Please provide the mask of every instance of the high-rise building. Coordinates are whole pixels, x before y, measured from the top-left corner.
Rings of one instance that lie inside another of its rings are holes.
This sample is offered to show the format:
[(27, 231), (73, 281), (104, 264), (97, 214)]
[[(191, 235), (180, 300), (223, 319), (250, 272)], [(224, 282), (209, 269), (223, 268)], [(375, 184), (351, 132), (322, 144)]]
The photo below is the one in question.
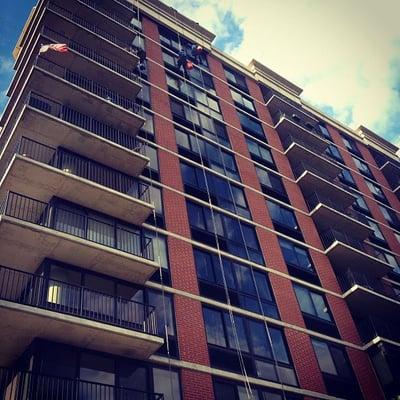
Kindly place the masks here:
[(7, 93), (9, 100), (1, 117), (0, 156), (0, 398), (7, 400), (170, 400), (397, 399), (400, 394), (400, 166), (396, 147), (361, 125), (355, 132), (300, 99), (302, 89), (254, 60), (246, 67), (211, 45), (215, 35), (157, 0), (40, 0), (32, 11), (15, 48), (15, 73)]

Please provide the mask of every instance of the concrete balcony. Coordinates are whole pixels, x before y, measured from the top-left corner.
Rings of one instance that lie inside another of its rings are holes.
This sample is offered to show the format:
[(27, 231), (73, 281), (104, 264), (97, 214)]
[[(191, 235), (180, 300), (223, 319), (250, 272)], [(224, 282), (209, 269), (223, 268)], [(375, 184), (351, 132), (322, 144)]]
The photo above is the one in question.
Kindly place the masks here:
[(356, 324), (362, 340), (367, 346), (367, 348), (371, 347), (381, 342), (387, 342), (400, 348), (400, 330), (398, 326), (395, 321), (389, 321), (384, 319), (377, 316), (365, 316), (356, 320)]
[(378, 277), (382, 277), (394, 269), (392, 266), (386, 262), (384, 255), (377, 249), (370, 245), (341, 232), (331, 229), (320, 234), (320, 236), (325, 248), (325, 253), (329, 258), (334, 268), (340, 272), (348, 269)]
[(56, 64), (43, 57), (38, 57), (28, 77), (28, 82), (22, 95), (27, 96), (30, 91), (39, 92), (44, 96), (50, 98), (59, 103), (76, 104), (81, 112), (94, 118), (101, 116), (104, 122), (116, 128), (135, 136), (146, 120), (141, 116), (142, 110), (140, 106), (134, 102), (131, 98), (127, 98), (95, 81), (90, 80), (87, 77)]
[(347, 302), (352, 311), (358, 316), (367, 316), (372, 314), (391, 321), (400, 319), (400, 288), (397, 292), (393, 286), (381, 279), (377, 279), (361, 273), (348, 270), (345, 273), (338, 276), (340, 284)]
[(318, 120), (316, 119), (310, 114), (301, 109), (301, 104), (297, 104), (294, 102), (283, 98), (274, 93), (268, 98), (266, 102), (266, 106), (268, 109), (271, 115), (275, 116), (279, 116), (280, 113), (285, 113), (283, 114), (291, 115), (295, 114), (302, 120), (309, 123), (311, 125), (315, 126), (318, 124)]
[(62, 147), (127, 174), (134, 176), (139, 176), (149, 162), (149, 158), (144, 155), (145, 149), (144, 143), (134, 137), (80, 111), (65, 104), (56, 102), (32, 91), (28, 96), (12, 135), (9, 141), (1, 154), (0, 169), (4, 169), (2, 160), (11, 158), (11, 152), (15, 149), (20, 138), (24, 136), (33, 136), (36, 140), (53, 147)]
[[(141, 89), (139, 78), (132, 68), (128, 68), (123, 66), (113, 59), (107, 57), (100, 53), (101, 49), (97, 48), (95, 49), (82, 45), (82, 43), (75, 41), (56, 30), (52, 29), (47, 26), (43, 26), (36, 38), (32, 38), (30, 48), (25, 51), (24, 60), (24, 65), (31, 65), (35, 62), (40, 49), (41, 45), (52, 43), (65, 43), (68, 47), (68, 52), (61, 55), (59, 53), (48, 51), (45, 58), (67, 69), (83, 72), (88, 79), (97, 80), (100, 75), (102, 77), (101, 81), (104, 86), (111, 88), (123, 96), (132, 98), (136, 96)], [(6, 94), (10, 96), (16, 91), (22, 90), (24, 84), (29, 74), (30, 69), (26, 67), (24, 69), (18, 70)]]
[(158, 332), (154, 307), (103, 293), (90, 290), (84, 287), (0, 266), (0, 328), (4, 338), (0, 344), (0, 365), (8, 365), (15, 362), (32, 341), (37, 337), (123, 356), (146, 359), (160, 348), (164, 341)]
[(282, 141), (286, 141), (288, 136), (290, 136), (293, 138), (297, 138), (315, 151), (316, 153), (320, 154), (327, 148), (329, 144), (322, 136), (318, 134), (316, 128), (311, 124), (302, 120), (296, 115), (291, 115), (280, 113), (276, 119), (277, 121), (274, 128), (278, 133)]
[(22, 136), (14, 151), (10, 161), (5, 163), (7, 169), (5, 176), (0, 179), (0, 199), (9, 191), (26, 194), (42, 202), (48, 202), (54, 197), (58, 197), (136, 225), (142, 225), (153, 212), (154, 207), (150, 202), (150, 193), (148, 185), (130, 176), (78, 155), (62, 148), (52, 148)]
[(305, 199), (312, 218), (320, 231), (324, 231), (333, 226), (340, 231), (347, 232), (350, 236), (360, 240), (366, 239), (373, 231), (368, 224), (366, 217), (351, 208), (342, 208), (334, 201), (329, 198), (318, 193), (315, 193)]
[[(116, 60), (125, 67), (133, 70), (138, 62), (138, 58), (136, 54), (136, 50), (131, 44), (135, 34), (134, 30), (130, 32), (132, 40), (120, 39), (120, 36), (111, 31), (115, 28), (115, 24), (108, 23), (104, 25), (97, 25), (96, 23), (102, 14), (93, 9), (90, 10), (88, 6), (83, 7), (82, 4), (78, 5), (79, 13), (75, 13), (65, 8), (65, 2), (62, 7), (54, 1), (50, 0), (47, 5), (47, 9), (42, 20), (42, 25), (58, 27), (56, 29), (72, 40), (80, 43), (84, 43), (86, 47), (94, 49), (101, 52), (106, 56)], [(82, 12), (92, 14), (93, 19), (88, 20), (82, 16)], [(68, 7), (74, 4), (75, 0), (68, 2)], [(97, 18), (93, 18), (95, 12)], [(88, 11), (84, 12), (85, 8)]]
[(297, 137), (289, 135), (282, 139), (282, 142), (285, 152), (292, 166), (296, 166), (299, 162), (299, 160), (314, 168), (314, 170), (318, 170), (325, 176), (331, 177), (332, 179), (338, 176), (343, 169), (337, 164), (331, 161), (325, 156), (317, 153), (313, 147), (307, 142)]
[(135, 226), (122, 223), (117, 220), (73, 204), (54, 199), (48, 204), (26, 196), (10, 192), (2, 202), (0, 209), (0, 264), (7, 265), (23, 265), (27, 272), (34, 272), (44, 258), (50, 258), (74, 265), (131, 282), (142, 284), (149, 279), (151, 275), (159, 269), (159, 265), (154, 261), (153, 245), (152, 239), (146, 236), (142, 230)]
[(385, 176), (389, 183), (391, 188), (398, 198), (400, 198), (400, 165), (396, 163), (391, 161), (386, 161), (380, 168), (382, 172)]
[(67, 3), (61, 0), (53, 0), (54, 4), (60, 7), (66, 7), (71, 14), (78, 15), (83, 19), (90, 22), (97, 27), (107, 27), (107, 32), (112, 35), (118, 38), (125, 43), (132, 43), (137, 34), (135, 27), (136, 24), (131, 23), (133, 16), (128, 13), (124, 9), (122, 13), (119, 6), (115, 7), (115, 3), (103, 5), (104, 1), (100, 5), (98, 1), (90, 0), (71, 0)]
[(312, 166), (304, 162), (299, 162), (298, 164), (292, 167), (296, 180), (306, 198), (311, 196), (316, 192), (327, 197), (341, 208), (347, 208), (353, 204), (356, 199), (355, 196), (343, 188), (340, 182), (331, 174), (327, 174), (320, 169)]

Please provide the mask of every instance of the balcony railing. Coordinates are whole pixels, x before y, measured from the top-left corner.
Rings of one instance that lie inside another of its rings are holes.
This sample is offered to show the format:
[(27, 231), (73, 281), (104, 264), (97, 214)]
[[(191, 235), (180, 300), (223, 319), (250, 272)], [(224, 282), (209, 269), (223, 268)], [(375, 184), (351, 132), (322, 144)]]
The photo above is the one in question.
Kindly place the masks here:
[(78, 0), (81, 2), (85, 4), (91, 8), (103, 14), (124, 26), (125, 27), (135, 32), (134, 25), (133, 25), (128, 21), (122, 18), (118, 15), (98, 5), (95, 1), (89, 0)]
[(116, 219), (109, 217), (97, 217), (75, 208), (77, 206), (64, 204), (56, 201), (45, 203), (20, 194), (9, 191), (0, 204), (0, 215), (4, 215), (61, 232), (112, 248), (143, 258), (154, 261), (154, 256), (152, 239), (146, 236), (143, 231), (133, 226), (121, 223)]
[(374, 338), (379, 337), (395, 341), (400, 342), (400, 328), (392, 323), (389, 323), (375, 317), (370, 317), (363, 319), (356, 322), (357, 327), (361, 337), (364, 343), (367, 343), (374, 339)]
[(79, 43), (70, 39), (70, 38), (45, 26), (42, 29), (42, 34), (50, 38), (55, 42), (66, 43), (70, 49), (75, 51), (80, 54), (118, 73), (135, 82), (139, 82), (139, 78), (134, 72), (129, 70), (110, 59), (100, 54), (93, 49), (86, 47)]
[(154, 307), (117, 296), (113, 296), (79, 286), (49, 278), (28, 273), (5, 267), (0, 266), (0, 299), (37, 308), (44, 309), (64, 314), (71, 315), (153, 335), (157, 335), (157, 328)]
[(337, 186), (343, 187), (337, 179), (334, 179), (332, 182), (332, 177), (326, 174), (319, 169), (312, 166), (310, 164), (303, 161), (301, 161), (292, 167), (292, 170), (296, 178), (297, 178), (302, 175), (305, 171), (308, 171), (313, 173), (319, 176), (328, 181), (333, 183)]
[(365, 216), (349, 207), (345, 208), (333, 200), (328, 197), (316, 192), (310, 196), (305, 199), (306, 203), (310, 212), (319, 204), (322, 204), (327, 206), (354, 219), (363, 224), (368, 225), (368, 221)]
[(61, 66), (42, 57), (38, 57), (35, 63), (36, 66), (47, 71), (52, 74), (57, 76), (69, 82), (102, 98), (125, 109), (138, 114), (143, 114), (141, 106), (130, 99), (126, 98), (96, 82), (87, 78), (84, 76)]
[(26, 104), (36, 109), (61, 119), (62, 120), (92, 133), (98, 136), (120, 145), (126, 148), (140, 153), (145, 155), (145, 148), (144, 143), (140, 141), (136, 138), (91, 117), (76, 110), (68, 106), (54, 101), (37, 93), (31, 92), (28, 96)]
[(320, 234), (321, 239), (323, 244), (325, 248), (329, 248), (335, 241), (341, 242), (366, 254), (380, 260), (385, 263), (387, 263), (386, 259), (383, 253), (374, 247), (368, 244), (354, 238), (342, 232), (332, 229), (330, 229)]
[(130, 52), (135, 53), (134, 49), (129, 43), (121, 41), (117, 36), (110, 33), (93, 24), (77, 15), (62, 7), (50, 1), (47, 7), (58, 14), (63, 16), (84, 28), (96, 34), (120, 47)]
[(296, 143), (309, 150), (313, 153), (318, 155), (320, 157), (328, 161), (325, 155), (320, 151), (314, 147), (308, 142), (297, 137), (291, 135), (288, 135), (282, 140), (282, 144), (285, 150), (287, 150), (289, 146), (293, 143)]
[(148, 203), (150, 203), (150, 191), (148, 185), (128, 175), (76, 154), (62, 148), (56, 149), (27, 138), (23, 136), (17, 144), (14, 153), (21, 155), (86, 179)]
[(338, 278), (341, 287), (344, 292), (350, 289), (354, 286), (357, 285), (373, 291), (384, 296), (400, 302), (400, 292), (396, 293), (392, 286), (381, 279), (374, 278), (362, 273), (354, 271), (348, 270), (343, 274), (339, 275)]
[(91, 400), (164, 400), (163, 394), (146, 392), (109, 385), (90, 382), (75, 378), (75, 379), (46, 375), (0, 367), (0, 398), (3, 400), (46, 400), (44, 399), (72, 400), (82, 399)]
[(284, 118), (285, 118), (291, 121), (300, 126), (307, 131), (318, 136), (321, 139), (325, 141), (325, 139), (319, 129), (318, 125), (316, 123), (315, 125), (305, 121), (298, 116), (296, 113), (290, 114), (292, 115), (279, 111), (273, 117), (273, 121), (276, 123), (280, 123), (278, 122)]

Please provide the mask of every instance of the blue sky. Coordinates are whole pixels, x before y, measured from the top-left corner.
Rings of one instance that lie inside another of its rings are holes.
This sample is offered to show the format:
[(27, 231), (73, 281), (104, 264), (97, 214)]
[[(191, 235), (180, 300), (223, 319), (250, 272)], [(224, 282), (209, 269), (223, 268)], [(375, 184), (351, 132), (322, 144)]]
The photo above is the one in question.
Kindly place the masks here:
[[(216, 34), (215, 46), (227, 52), (247, 65), (253, 57), (303, 88), (302, 98), (346, 124), (354, 128), (362, 124), (388, 139), (400, 145), (400, 25), (398, 21), (400, 0), (337, 0), (333, 1), (323, 0), (163, 0)], [(6, 103), (4, 93), (11, 79), (13, 62), (11, 53), (26, 18), (35, 0), (0, 0), (4, 10), (0, 16), (0, 112)]]
[(36, 0), (0, 0), (2, 12), (0, 14), (0, 114), (8, 99), (5, 96), (5, 92), (9, 85), (13, 72), (12, 66), (13, 68), (14, 61), (11, 54), (17, 40), (31, 9), (36, 2)]

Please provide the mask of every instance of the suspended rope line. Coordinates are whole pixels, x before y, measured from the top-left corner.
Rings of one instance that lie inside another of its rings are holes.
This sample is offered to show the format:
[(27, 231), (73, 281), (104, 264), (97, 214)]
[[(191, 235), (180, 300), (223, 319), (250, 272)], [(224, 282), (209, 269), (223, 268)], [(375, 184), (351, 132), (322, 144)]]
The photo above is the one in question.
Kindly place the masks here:
[[(253, 266), (249, 265), (254, 285), (256, 292), (259, 308), (263, 317), (263, 320), (265, 327), (269, 344), (273, 358), (274, 365), (281, 388), (284, 400), (286, 400), (286, 394), (284, 389), (284, 385), (281, 376), (279, 366), (276, 354), (273, 344), (272, 337), (266, 318), (259, 290), (255, 276)], [(250, 254), (247, 247), (244, 231), (241, 223), (238, 221), (240, 231), (242, 240), (245, 248), (247, 258), (250, 262)], [(228, 185), (231, 198), (234, 206), (235, 214), (239, 215), (237, 206), (232, 188), (230, 180), (228, 181)], [(225, 172), (227, 171), (225, 161), (221, 154), (222, 163)], [(209, 107), (207, 107), (207, 111), (210, 118), (212, 117)], [(203, 75), (201, 74), (203, 84), (203, 88), (205, 88), (205, 83)], [(211, 201), (210, 197), (210, 206), (212, 206)], [(208, 185), (207, 180), (206, 181), (206, 185)]]
[[(226, 299), (228, 306), (230, 321), (232, 325), (234, 336), (235, 346), (239, 361), (241, 372), (244, 378), (244, 382), (247, 396), (250, 400), (252, 397), (252, 390), (246, 369), (240, 345), (240, 343), (234, 316), (232, 311), (227, 282), (223, 265), (217, 232), (217, 225), (215, 219), (214, 211), (212, 207), (212, 203), (210, 191), (207, 179), (203, 157), (201, 150), (200, 142), (197, 135), (194, 135), (196, 139), (196, 143), (199, 151), (199, 155), (202, 167), (202, 171), (207, 192), (208, 204), (210, 210), (213, 227), (215, 241), (218, 253), (219, 264), (221, 271)], [(183, 82), (185, 86), (187, 100), (193, 131), (196, 131), (194, 122), (192, 106), (190, 101), (189, 92), (190, 86), (186, 79)], [(183, 51), (181, 37), (178, 29), (178, 40), (180, 51)], [(177, 18), (177, 13), (174, 9), (175, 21), (177, 26), (179, 26)]]
[[(154, 223), (155, 231), (157, 261), (159, 266), (159, 270), (161, 290), (162, 306), (163, 311), (164, 327), (163, 325), (166, 346), (166, 350), (168, 361), (168, 365), (170, 388), (170, 393), (172, 397), (172, 400), (176, 400), (173, 389), (172, 366), (168, 327), (167, 308), (165, 298), (165, 287), (163, 275), (163, 268), (160, 255), (161, 251), (159, 232), (159, 228), (158, 226), (155, 205), (154, 201), (152, 201), (154, 207), (152, 215)], [(139, 39), (139, 48), (144, 51), (144, 55), (142, 54), (143, 59), (139, 61), (144, 63), (145, 68), (141, 68), (141, 64), (137, 69), (139, 76), (140, 82), (142, 82), (142, 74), (147, 68), (147, 59), (146, 52), (141, 47), (143, 41), (143, 46), (145, 49), (144, 43), (141, 33), (137, 32)], [(137, 8), (136, 13), (137, 22), (140, 23), (140, 6), (139, 4), (140, 0), (136, 0), (136, 4)], [(151, 191), (155, 186), (153, 180), (153, 175), (150, 169), (149, 178)], [(145, 143), (145, 149), (146, 151), (149, 142), (148, 131), (144, 130), (147, 143)], [(152, 194), (150, 191), (150, 199)], [(144, 109), (143, 111), (143, 118), (144, 116)]]

